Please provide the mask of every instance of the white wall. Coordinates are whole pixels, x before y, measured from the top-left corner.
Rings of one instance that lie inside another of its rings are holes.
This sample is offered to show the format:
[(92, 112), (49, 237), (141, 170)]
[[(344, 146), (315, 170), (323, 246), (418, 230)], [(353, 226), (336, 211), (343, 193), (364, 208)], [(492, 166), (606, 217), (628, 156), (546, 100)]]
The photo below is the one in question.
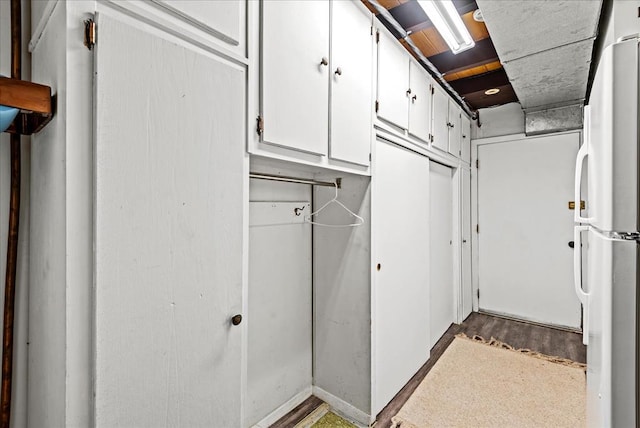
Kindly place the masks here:
[[(22, 427), (27, 425), (27, 387), (28, 329), (29, 261), (30, 165), (30, 155), (31, 143), (29, 137), (22, 137), (22, 145), (21, 208), (19, 229), (18, 260), (16, 284), (14, 331), (14, 350), (11, 427)], [(3, 291), (6, 261), (9, 207), (10, 183), (10, 135), (3, 132), (0, 136), (0, 277)], [(0, 1), (0, 74), (9, 77), (11, 73), (11, 44), (10, 1)], [(22, 80), (30, 80), (30, 57), (26, 49), (30, 34), (30, 1), (22, 0), (22, 27), (23, 41)], [(0, 309), (4, 304), (4, 290), (0, 295)]]
[(479, 128), (477, 121), (472, 121), (472, 126), (471, 139), (477, 139), (524, 133), (525, 131), (525, 122), (524, 113), (519, 103), (515, 102), (500, 106), (482, 109), (479, 110), (479, 117), (481, 125)]
[[(338, 199), (353, 211), (365, 219), (365, 225), (353, 228), (330, 228), (314, 226), (314, 385), (353, 406), (368, 416), (371, 406), (371, 354), (370, 331), (371, 235), (370, 218), (371, 202), (369, 177), (344, 176)], [(332, 224), (352, 223), (355, 219), (334, 204), (321, 213), (315, 221)], [(334, 189), (318, 186), (314, 191), (315, 210), (334, 196)]]

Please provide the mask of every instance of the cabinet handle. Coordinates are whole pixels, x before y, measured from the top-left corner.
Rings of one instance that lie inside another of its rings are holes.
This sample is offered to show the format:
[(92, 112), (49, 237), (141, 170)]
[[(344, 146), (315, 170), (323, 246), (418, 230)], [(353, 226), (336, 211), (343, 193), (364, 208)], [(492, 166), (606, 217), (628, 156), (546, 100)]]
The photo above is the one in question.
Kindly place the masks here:
[(322, 57), (320, 64), (320, 65), (327, 66), (328, 64), (328, 59), (326, 57)]
[(412, 100), (414, 103), (417, 99), (417, 94), (415, 95), (413, 95)]
[(334, 74), (341, 76), (342, 75), (342, 71), (340, 67), (339, 67), (335, 70)]
[(410, 88), (406, 91), (407, 96), (409, 96), (412, 92)]

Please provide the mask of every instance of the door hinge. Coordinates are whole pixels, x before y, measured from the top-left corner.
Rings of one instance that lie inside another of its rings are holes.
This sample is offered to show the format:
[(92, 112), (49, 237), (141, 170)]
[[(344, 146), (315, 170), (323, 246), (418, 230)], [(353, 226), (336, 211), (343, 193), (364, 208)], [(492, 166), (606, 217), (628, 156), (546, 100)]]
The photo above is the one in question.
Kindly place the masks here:
[(257, 122), (256, 126), (256, 130), (257, 134), (261, 136), (263, 134), (264, 130), (264, 121), (262, 116), (260, 115), (258, 115), (256, 121)]
[(96, 25), (94, 19), (88, 19), (84, 21), (85, 28), (84, 29), (84, 45), (91, 51), (95, 45), (96, 39)]
[(477, 295), (478, 301), (480, 296), (480, 291), (478, 288), (477, 293)]
[(433, 95), (435, 91), (435, 90), (434, 86), (430, 85), (431, 93)]
[(478, 170), (479, 168), (479, 159), (476, 159), (475, 165)]
[(380, 33), (378, 29), (376, 32), (376, 43), (379, 43), (380, 39)]
[(370, 35), (373, 35), (374, 34), (373, 30), (374, 30), (373, 24), (370, 28)]
[(476, 233), (479, 233), (479, 224), (477, 224), (476, 227)]
[(369, 162), (373, 161), (372, 160), (372, 155), (373, 154), (369, 153)]
[(377, 99), (375, 102), (375, 112), (377, 113), (379, 110), (379, 102)]

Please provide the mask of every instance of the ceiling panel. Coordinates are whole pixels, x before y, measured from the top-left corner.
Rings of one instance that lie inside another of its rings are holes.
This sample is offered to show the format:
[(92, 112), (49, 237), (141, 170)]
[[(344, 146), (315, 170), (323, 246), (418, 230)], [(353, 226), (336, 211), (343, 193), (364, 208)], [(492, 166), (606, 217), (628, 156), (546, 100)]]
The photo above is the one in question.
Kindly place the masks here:
[(502, 65), (499, 60), (483, 65), (479, 66), (457, 72), (449, 73), (444, 76), (446, 80), (450, 82), (483, 74), (495, 70), (502, 69)]
[(490, 34), (503, 63), (535, 53), (540, 52), (560, 46), (573, 43), (596, 36), (601, 4), (601, 0), (570, 0), (566, 1), (516, 0), (476, 0), (479, 6)]
[(526, 109), (547, 105), (551, 105), (584, 99), (585, 95), (589, 71), (593, 40), (586, 40), (581, 42), (552, 49), (503, 64), (506, 71), (522, 105)]

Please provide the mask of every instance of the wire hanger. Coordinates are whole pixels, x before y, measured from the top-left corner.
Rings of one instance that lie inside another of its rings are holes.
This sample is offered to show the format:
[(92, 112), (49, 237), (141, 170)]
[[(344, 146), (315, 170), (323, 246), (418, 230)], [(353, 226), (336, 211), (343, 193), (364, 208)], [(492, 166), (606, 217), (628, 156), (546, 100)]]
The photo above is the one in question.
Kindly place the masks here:
[[(365, 222), (363, 218), (353, 212), (348, 208), (344, 204), (337, 200), (338, 196), (338, 184), (334, 182), (335, 189), (335, 193), (334, 197), (317, 210), (309, 215), (307, 222), (314, 225), (326, 227), (332, 227), (336, 228), (345, 227), (357, 227), (363, 225)], [(333, 203), (337, 204), (349, 213), (353, 217), (358, 221), (355, 223), (339, 225), (325, 224), (312, 221), (312, 218)]]

